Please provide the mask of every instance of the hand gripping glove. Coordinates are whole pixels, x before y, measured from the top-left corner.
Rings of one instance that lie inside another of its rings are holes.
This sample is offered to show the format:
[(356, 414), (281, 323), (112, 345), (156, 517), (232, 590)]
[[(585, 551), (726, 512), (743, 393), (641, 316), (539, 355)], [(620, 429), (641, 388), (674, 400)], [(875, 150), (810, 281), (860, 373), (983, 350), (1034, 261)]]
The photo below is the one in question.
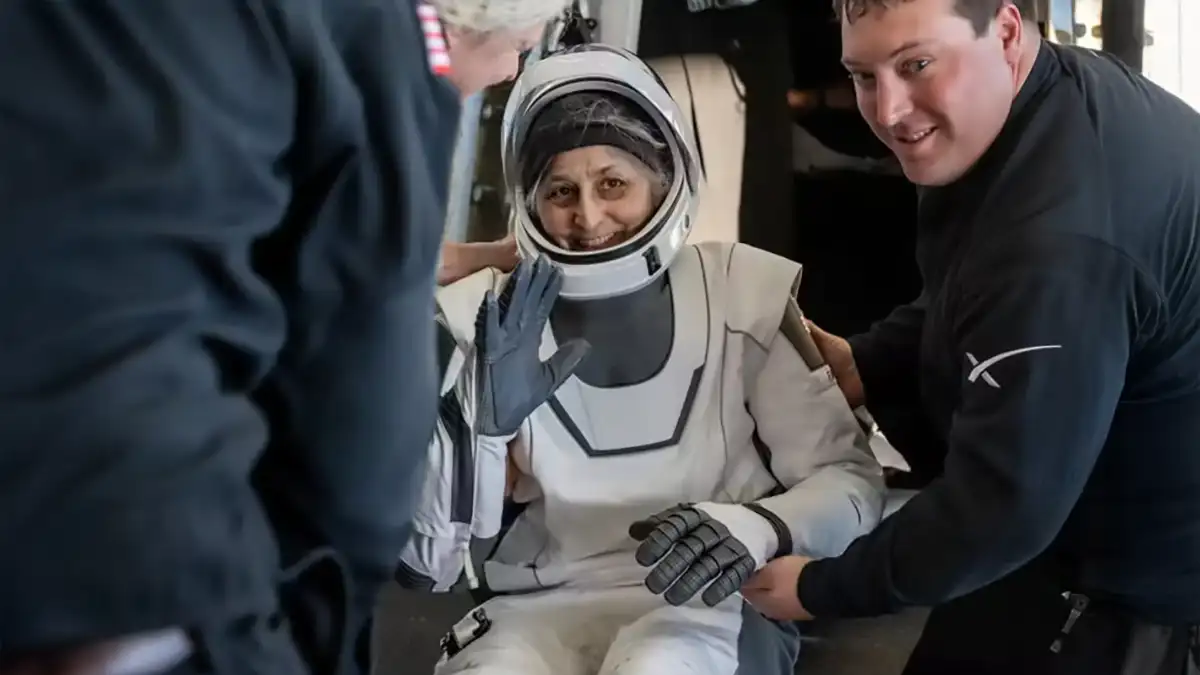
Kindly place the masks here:
[(682, 605), (702, 591), (701, 599), (709, 607), (715, 606), (739, 590), (752, 574), (781, 553), (789, 553), (792, 547), (788, 531), (775, 515), (755, 504), (721, 504), (705, 502), (697, 504), (682, 504), (635, 523), (629, 529), (630, 536), (641, 542), (636, 551), (636, 561), (645, 568), (653, 566), (644, 583), (651, 592), (664, 595), (666, 601), (673, 606)]
[(530, 414), (549, 399), (572, 374), (589, 350), (588, 342), (581, 340), (569, 341), (543, 363), (538, 355), (545, 326), (562, 286), (561, 271), (542, 256), (534, 260), (522, 259), (507, 280), (499, 298), (491, 290), (486, 294), (477, 314), (475, 339), (478, 387), (477, 434), (488, 437), (511, 438)]

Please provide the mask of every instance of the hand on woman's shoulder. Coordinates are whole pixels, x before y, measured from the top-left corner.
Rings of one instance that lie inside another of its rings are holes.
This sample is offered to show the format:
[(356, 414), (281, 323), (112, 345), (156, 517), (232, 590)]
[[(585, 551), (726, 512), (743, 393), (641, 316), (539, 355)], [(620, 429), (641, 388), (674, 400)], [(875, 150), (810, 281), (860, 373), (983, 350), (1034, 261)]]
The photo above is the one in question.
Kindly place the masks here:
[(512, 233), (497, 242), (447, 242), (443, 243), (441, 262), (437, 276), (438, 286), (444, 286), (453, 283), (488, 267), (496, 268), (504, 272), (512, 271), (518, 260), (516, 241)]

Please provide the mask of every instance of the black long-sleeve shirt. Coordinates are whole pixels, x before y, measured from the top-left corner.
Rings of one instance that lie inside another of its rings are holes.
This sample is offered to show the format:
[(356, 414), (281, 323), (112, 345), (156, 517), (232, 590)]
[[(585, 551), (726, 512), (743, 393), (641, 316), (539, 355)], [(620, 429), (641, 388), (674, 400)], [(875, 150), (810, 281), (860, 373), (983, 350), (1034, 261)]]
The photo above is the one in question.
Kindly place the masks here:
[(922, 300), (852, 342), (868, 401), (910, 389), (913, 363), (919, 364), (921, 401), (948, 441), (944, 475), (839, 557), (811, 563), (800, 577), (799, 599), (816, 616), (876, 615), (911, 604), (935, 604), (984, 586), (1045, 552), (1061, 572), (1064, 588), (1094, 593), (1163, 623), (1200, 621), (1200, 331), (1200, 114), (1104, 55), (1046, 43), (1000, 137), (963, 180), (922, 194), (917, 255), (925, 284)]
[[(0, 7), (0, 642), (5, 651), (173, 626), (196, 627), (275, 610), (280, 567), (316, 546), (333, 546), (348, 561), (362, 598), (390, 573), (407, 533), (411, 487), (434, 421), (436, 382), (432, 325), (434, 275), (458, 106), (457, 95), (430, 71), (413, 4), (388, 0), (353, 2), (254, 0), (98, 0), (86, 2), (11, 1)], [(253, 489), (250, 473), (270, 445)]]

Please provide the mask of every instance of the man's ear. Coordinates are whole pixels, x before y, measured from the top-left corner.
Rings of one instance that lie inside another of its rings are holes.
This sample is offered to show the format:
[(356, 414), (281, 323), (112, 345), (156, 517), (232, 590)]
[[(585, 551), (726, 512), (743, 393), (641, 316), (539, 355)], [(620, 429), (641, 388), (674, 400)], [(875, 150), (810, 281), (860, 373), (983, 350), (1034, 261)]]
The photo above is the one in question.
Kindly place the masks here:
[(1000, 9), (993, 23), (993, 29), (1000, 41), (1008, 64), (1015, 70), (1020, 61), (1026, 41), (1037, 37), (1036, 30), (1030, 30), (1032, 22), (1022, 16), (1019, 9), (1013, 3), (1005, 3)]

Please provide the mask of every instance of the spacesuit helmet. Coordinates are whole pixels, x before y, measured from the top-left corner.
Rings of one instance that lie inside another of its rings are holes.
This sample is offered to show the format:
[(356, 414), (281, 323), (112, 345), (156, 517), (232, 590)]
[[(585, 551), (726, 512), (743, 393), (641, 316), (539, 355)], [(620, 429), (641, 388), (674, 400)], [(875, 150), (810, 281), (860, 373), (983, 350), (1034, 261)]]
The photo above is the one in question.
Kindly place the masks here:
[(588, 44), (554, 52), (528, 64), (515, 82), (505, 110), (501, 136), (503, 172), (511, 201), (517, 246), (523, 257), (545, 255), (563, 271), (562, 298), (578, 300), (608, 298), (636, 291), (663, 275), (685, 242), (694, 222), (698, 188), (703, 179), (693, 134), (660, 78), (642, 61), (628, 51), (598, 44)]

